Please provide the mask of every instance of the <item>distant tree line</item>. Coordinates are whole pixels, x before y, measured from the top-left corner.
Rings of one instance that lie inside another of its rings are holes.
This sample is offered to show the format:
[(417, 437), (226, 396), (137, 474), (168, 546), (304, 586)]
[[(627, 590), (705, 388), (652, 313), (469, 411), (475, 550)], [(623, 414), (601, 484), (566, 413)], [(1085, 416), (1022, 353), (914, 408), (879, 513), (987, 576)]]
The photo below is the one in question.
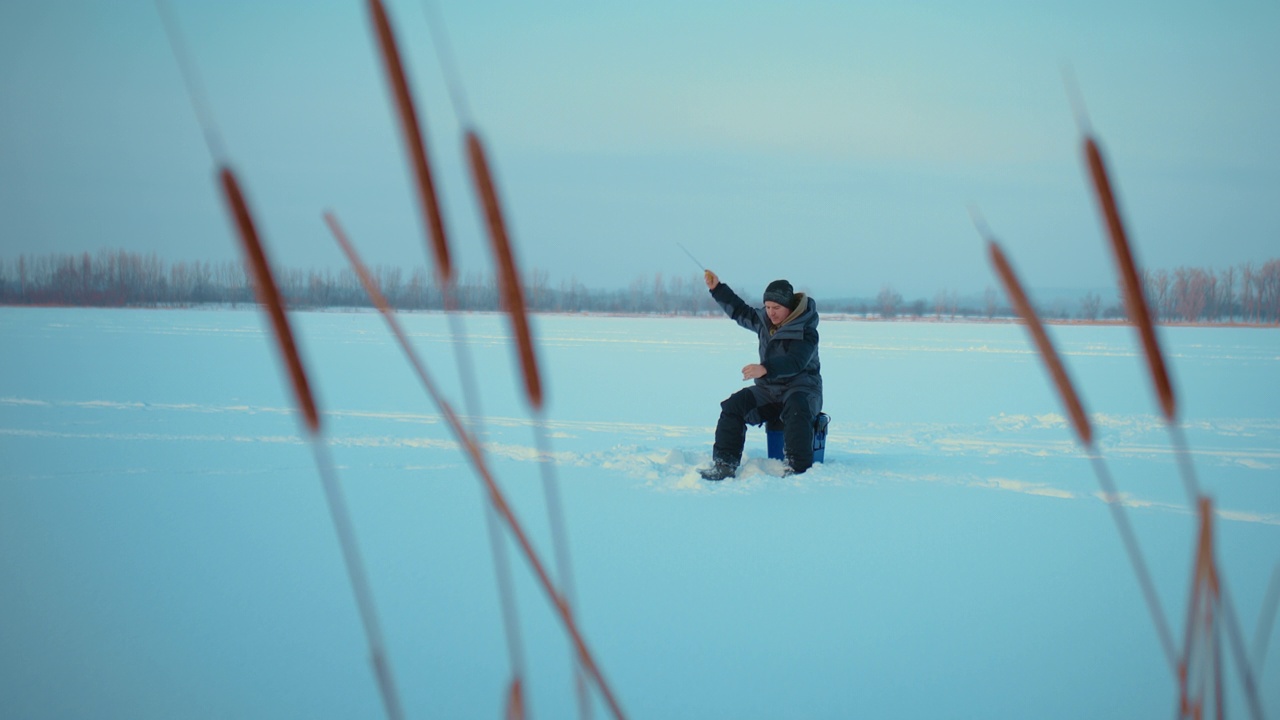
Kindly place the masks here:
[[(181, 307), (210, 304), (237, 305), (254, 302), (253, 288), (241, 262), (165, 262), (154, 253), (142, 254), (121, 250), (103, 250), (95, 254), (19, 256), (13, 260), (0, 259), (0, 304), (124, 307)], [(1214, 323), (1229, 322), (1280, 323), (1280, 258), (1255, 266), (1252, 262), (1220, 270), (1180, 267), (1173, 271), (1142, 271), (1141, 277), (1152, 312), (1163, 322)], [(700, 276), (637, 278), (625, 288), (610, 290), (588, 288), (575, 278), (552, 283), (546, 270), (535, 270), (525, 278), (526, 301), (531, 310), (543, 312), (596, 312), (682, 315), (719, 314)], [(939, 291), (930, 303), (924, 299), (906, 300), (888, 285), (872, 299), (822, 299), (822, 311), (868, 317), (937, 319), (1010, 317), (1012, 313), (992, 286), (979, 297), (961, 297), (957, 291)], [(353, 270), (305, 269), (277, 267), (275, 277), (288, 304), (293, 308), (366, 307), (372, 306)], [(391, 305), (404, 310), (444, 310), (446, 299), (433, 273), (421, 266), (408, 271), (390, 265), (370, 269)], [(1073, 303), (1060, 300), (1038, 309), (1046, 319), (1122, 319), (1125, 313), (1120, 294), (1109, 304), (1092, 291)], [(460, 310), (492, 311), (501, 309), (496, 277), (475, 272), (462, 275), (455, 284), (453, 307)]]
[[(236, 261), (167, 263), (154, 253), (142, 254), (121, 250), (101, 251), (95, 254), (20, 256), (13, 260), (0, 259), (0, 304), (120, 307), (185, 307), (208, 304), (238, 305), (255, 302), (253, 287), (243, 265)], [(655, 314), (696, 314), (718, 312), (700, 277), (638, 278), (622, 290), (589, 289), (575, 278), (553, 285), (546, 271), (536, 270), (525, 279), (526, 303), (532, 310), (550, 312), (605, 312)], [(274, 268), (278, 287), (290, 307), (299, 309), (329, 307), (373, 307), (354, 270)], [(401, 310), (438, 310), (446, 307), (444, 294), (434, 275), (423, 266), (408, 271), (392, 266), (377, 266), (370, 269), (390, 305)], [(497, 276), (470, 272), (456, 279), (452, 306), (458, 310), (489, 311), (501, 309)]]
[[(1280, 259), (1273, 259), (1258, 266), (1248, 263), (1218, 271), (1200, 268), (1180, 267), (1175, 270), (1140, 271), (1139, 275), (1151, 313), (1159, 322), (1210, 323), (1239, 322), (1261, 324), (1280, 324)], [(842, 303), (844, 311), (889, 319), (906, 316), (918, 318), (1011, 317), (1014, 311), (1001, 303), (1001, 295), (992, 287), (988, 287), (981, 298), (961, 298), (957, 292), (944, 290), (936, 294), (931, 305), (921, 298), (908, 302), (890, 286), (885, 286), (872, 302)], [(1126, 314), (1121, 288), (1111, 304), (1105, 304), (1101, 294), (1087, 292), (1074, 303), (1058, 300), (1036, 308), (1043, 318), (1054, 320), (1078, 319), (1088, 321), (1125, 319)], [(823, 303), (828, 312), (833, 309), (830, 303)]]

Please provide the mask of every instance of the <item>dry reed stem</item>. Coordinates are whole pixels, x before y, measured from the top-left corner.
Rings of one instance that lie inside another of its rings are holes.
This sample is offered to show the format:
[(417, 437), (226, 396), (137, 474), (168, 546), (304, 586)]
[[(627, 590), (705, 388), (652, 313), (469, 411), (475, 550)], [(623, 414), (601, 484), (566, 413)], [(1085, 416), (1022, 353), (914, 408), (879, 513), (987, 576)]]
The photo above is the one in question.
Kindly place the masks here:
[[(1124, 511), (1121, 497), (1101, 457), (1093, 448), (1091, 425), (1075, 390), (1057, 353), (1008, 260), (997, 242), (993, 238), (987, 237), (990, 258), (1018, 315), (1023, 318), (1064, 404), (1078, 438), (1087, 450), (1107, 503), (1138, 581), (1169, 665), (1175, 676), (1182, 677), (1172, 635), (1149, 572), (1138, 545), (1136, 537)], [(980, 231), (986, 236), (985, 225), (977, 222)]]
[[(541, 411), (543, 407), (543, 392), (523, 290), (492, 173), (482, 141), (476, 131), (468, 128), (465, 139), (474, 182), (484, 213), (498, 270), (502, 305), (512, 324), (528, 400), (538, 419), (536, 426), (545, 495), (551, 523), (557, 570), (566, 601), (572, 604), (576, 602), (564, 522), (556, 481), (550, 464)], [(590, 707), (580, 664), (575, 669), (575, 687), (579, 702), (580, 718), (590, 718)]]
[(1016, 275), (997, 242), (993, 239), (988, 239), (988, 246), (990, 258), (1018, 315), (1023, 319), (1067, 411), (1074, 429), (1081, 443), (1087, 448), (1092, 448), (1092, 429), (1086, 413), (1065, 369), (1041, 322), (1028, 299)]
[(620, 720), (626, 717), (588, 647), (569, 605), (551, 580), (550, 576), (492, 474), (477, 442), (439, 391), (419, 356), (410, 343), (393, 311), (378, 288), (377, 284), (332, 214), (326, 212), (325, 219), (361, 282), (387, 323), (424, 387), (463, 449), (488, 493), (491, 503), (509, 529), (570, 636), (580, 661), (600, 691), (614, 716)]
[(1252, 656), (1252, 663), (1257, 672), (1261, 674), (1265, 665), (1268, 643), (1280, 602), (1280, 563), (1273, 570), (1263, 604), (1259, 611), (1259, 617), (1255, 632)]
[(1265, 715), (1262, 707), (1253, 669), (1240, 628), (1240, 624), (1225, 580), (1219, 575), (1219, 583), (1222, 614), (1237, 671), (1241, 676), (1244, 691), (1251, 715), (1256, 720), (1262, 720)]
[[(542, 412), (536, 412), (534, 430), (545, 498), (555, 554), (557, 572), (566, 602), (577, 607), (577, 597), (563, 508), (546, 429), (546, 419)], [(583, 720), (589, 720), (592, 714), (583, 669), (580, 662), (575, 662), (574, 673), (574, 683), (579, 705), (579, 717)]]
[(327, 446), (319, 434), (314, 433), (311, 443), (328, 505), (358, 609), (365, 631), (370, 653), (370, 659), (386, 714), (390, 720), (402, 720), (404, 715), (394, 681), (366, 570), (359, 552), (353, 524)]
[(1140, 550), (1136, 536), (1125, 512), (1123, 502), (1113, 479), (1101, 455), (1091, 449), (1088, 454), (1104, 496), (1139, 584), (1162, 646), (1169, 668), (1176, 678), (1180, 676), (1180, 666), (1173, 636), (1150, 574)]
[[(513, 676), (513, 692), (518, 692), (524, 672), (523, 649), (519, 637), (519, 624), (515, 608), (514, 591), (510, 578), (509, 566), (494, 507), (488, 504), (485, 509), (486, 526), (489, 532), (501, 602), (501, 609)], [(325, 212), (324, 219), (347, 256), (349, 261), (357, 270), (367, 293), (378, 308), (389, 308), (389, 304), (376, 282), (363, 282), (367, 270), (360, 261), (335, 216)], [(402, 337), (403, 333), (394, 322), (393, 329), (398, 337)], [(519, 708), (523, 714), (523, 703)], [(388, 317), (388, 321), (393, 321), (393, 317)], [(455, 343), (456, 348), (463, 343)]]
[(324, 452), (319, 417), (281, 299), (245, 199), (234, 174), (228, 167), (222, 166), (220, 176), (225, 196), (236, 223), (254, 280), (255, 293), (271, 319), (278, 346), (289, 370), (295, 394), (308, 428), (330, 510), (370, 647), (370, 659), (386, 714), (392, 720), (401, 720), (403, 714), (393, 680), (363, 563), (358, 552), (351, 520), (334, 472), (332, 462)]
[(283, 304), (250, 210), (235, 174), (223, 160), (225, 152), (192, 62), (188, 58), (178, 28), (167, 3), (157, 0), (157, 4), (177, 61), (187, 83), (187, 88), (211, 153), (218, 168), (219, 182), (243, 247), (255, 295), (270, 317), (277, 345), (288, 369), (296, 400), (305, 421), (328, 504), (368, 642), (372, 667), (385, 713), (390, 720), (402, 720), (403, 714), (365, 569), (359, 554), (349, 513), (321, 432), (320, 418)]
[(1165, 418), (1170, 423), (1175, 422), (1177, 412), (1176, 401), (1137, 271), (1133, 256), (1100, 150), (1093, 137), (1085, 135), (1084, 150), (1100, 209), (1105, 219), (1112, 248), (1124, 288), (1128, 316), (1137, 328), (1147, 358), (1149, 371)]
[(1132, 528), (1124, 511), (1121, 497), (1101, 457), (1093, 448), (1091, 425), (1057, 352), (999, 244), (990, 236), (979, 216), (974, 212), (975, 224), (988, 242), (989, 256), (1016, 312), (1023, 319), (1067, 411), (1078, 438), (1087, 450), (1104, 495), (1137, 578), (1168, 662), (1176, 676), (1182, 677), (1172, 635)]
[(210, 154), (216, 163), (221, 163), (226, 156), (225, 147), (209, 106), (204, 88), (195, 64), (191, 59), (172, 9), (166, 0), (156, 0), (156, 6), (171, 47), (177, 65), (186, 85), (188, 96), (199, 124), (202, 130)]
[(1199, 530), (1186, 628), (1185, 654), (1179, 667), (1180, 711), (1182, 717), (1203, 717), (1206, 686), (1217, 718), (1225, 717), (1225, 702), (1221, 640), (1224, 628), (1242, 682), (1246, 703), (1253, 718), (1262, 719), (1264, 715), (1252, 669), (1239, 628), (1239, 622), (1217, 562), (1213, 534), (1213, 516), (1212, 501), (1203, 497), (1198, 500)]
[(512, 322), (525, 383), (526, 394), (532, 407), (539, 411), (543, 404), (543, 392), (528, 319), (524, 295), (496, 189), (482, 143), (475, 130), (467, 130), (466, 144), (477, 192), (481, 200), (490, 234), (492, 248), (499, 271), (502, 303)]
[(418, 116), (389, 18), (380, 0), (369, 0), (368, 5), (378, 39), (388, 80), (394, 96), (407, 153), (416, 178), (421, 212), (427, 226), (441, 284), (446, 285), (453, 280), (453, 270), (442, 216)]
[[(1186, 628), (1185, 653), (1179, 666), (1180, 710), (1182, 716), (1200, 717), (1203, 713), (1204, 685), (1210, 682), (1216, 717), (1224, 717), (1225, 685), (1222, 678), (1221, 637), (1224, 628), (1243, 686), (1246, 703), (1253, 718), (1262, 719), (1264, 715), (1253, 672), (1230, 596), (1216, 560), (1216, 546), (1213, 536), (1213, 508), (1210, 498), (1203, 497), (1198, 500), (1199, 530)], [(1196, 690), (1191, 689), (1194, 681), (1197, 685)], [(1203, 641), (1203, 645), (1196, 644), (1197, 639)]]
[(511, 671), (513, 685), (520, 684), (525, 673), (523, 645), (521, 639), (514, 585), (502, 530), (496, 511), (490, 503), (486, 503), (483, 512), (494, 564), (495, 576), (499, 594), (501, 615)]
[[(1219, 598), (1218, 576), (1213, 554), (1211, 503), (1206, 497), (1199, 500), (1199, 538), (1197, 542), (1186, 628), (1184, 653), (1178, 668), (1180, 699), (1180, 717), (1201, 717), (1203, 712), (1204, 673), (1215, 673), (1214, 695), (1221, 701), (1221, 682), (1217, 675), (1219, 668), (1214, 629)], [(1204, 641), (1204, 647), (1197, 640)]]
[(320, 431), (319, 416), (282, 302), (248, 206), (234, 173), (224, 165), (219, 172), (225, 197), (236, 223), (254, 281), (255, 293), (271, 319), (278, 346), (289, 370), (295, 394), (308, 428), (329, 507), (370, 647), (370, 659), (387, 716), (393, 720), (401, 720), (403, 714), (392, 676), (365, 569), (358, 551), (351, 519), (335, 475), (332, 461), (324, 451), (325, 446)]
[(254, 281), (254, 290), (258, 299), (266, 308), (272, 324), (277, 343), (288, 369), (297, 402), (310, 432), (316, 434), (320, 429), (320, 420), (307, 377), (286, 316), (282, 300), (265, 255), (251, 214), (237, 180), (231, 169), (224, 165), (219, 170), (220, 179), (226, 201), (235, 221)]

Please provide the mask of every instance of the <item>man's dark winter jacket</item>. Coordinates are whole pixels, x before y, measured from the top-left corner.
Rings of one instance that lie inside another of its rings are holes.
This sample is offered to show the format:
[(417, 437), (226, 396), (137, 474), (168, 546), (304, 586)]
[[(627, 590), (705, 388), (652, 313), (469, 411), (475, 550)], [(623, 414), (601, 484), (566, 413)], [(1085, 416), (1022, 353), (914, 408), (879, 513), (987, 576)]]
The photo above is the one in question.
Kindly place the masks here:
[(792, 392), (800, 390), (816, 395), (820, 405), (822, 393), (822, 383), (818, 350), (819, 339), (817, 329), (819, 318), (815, 301), (802, 293), (797, 293), (797, 307), (782, 324), (776, 328), (772, 326), (763, 307), (757, 308), (749, 306), (722, 281), (711, 292), (712, 297), (730, 317), (740, 325), (758, 334), (760, 363), (767, 371), (765, 376), (755, 380), (755, 384), (768, 395), (771, 402), (781, 402)]

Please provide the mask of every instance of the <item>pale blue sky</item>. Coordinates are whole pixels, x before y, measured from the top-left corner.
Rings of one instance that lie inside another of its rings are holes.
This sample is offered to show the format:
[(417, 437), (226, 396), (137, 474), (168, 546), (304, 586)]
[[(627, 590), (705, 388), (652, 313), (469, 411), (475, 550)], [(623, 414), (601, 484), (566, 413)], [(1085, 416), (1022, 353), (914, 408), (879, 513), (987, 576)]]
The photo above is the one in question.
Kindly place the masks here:
[[(1080, 161), (1079, 138), (1060, 75), (1065, 62), (1073, 67), (1109, 161), (1141, 260), (1147, 267), (1225, 266), (1280, 256), (1280, 42), (1280, 6), (1273, 2), (965, 2), (909, 3), (795, 2), (440, 2), (474, 118), (488, 142), (523, 267), (603, 288), (624, 287), (637, 277), (699, 274), (676, 241), (736, 287), (753, 294), (776, 276), (821, 296), (873, 295), (887, 282), (906, 295), (929, 297), (943, 288), (975, 293), (994, 283), (966, 208), (977, 203), (1032, 288), (1108, 288), (1113, 276)], [(214, 183), (213, 167), (153, 2), (4, 1), (0, 8), (0, 256), (124, 247), (177, 260), (235, 258), (238, 250)], [(342, 259), (320, 218), (334, 209), (370, 262), (425, 264), (424, 242), (363, 1), (173, 0), (173, 7), (208, 91), (210, 105), (277, 263), (340, 268)], [(413, 0), (388, 2), (418, 97), (463, 272), (490, 271), (463, 165), (460, 133), (441, 78), (422, 4)]]

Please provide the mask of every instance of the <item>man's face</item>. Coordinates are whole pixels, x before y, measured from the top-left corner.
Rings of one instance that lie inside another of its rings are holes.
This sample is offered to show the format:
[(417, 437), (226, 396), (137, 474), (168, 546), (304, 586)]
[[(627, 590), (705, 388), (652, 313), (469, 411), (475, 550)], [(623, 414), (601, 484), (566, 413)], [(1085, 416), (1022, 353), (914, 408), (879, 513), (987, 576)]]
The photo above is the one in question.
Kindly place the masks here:
[(771, 323), (776, 326), (781, 324), (790, 314), (791, 310), (785, 306), (772, 301), (764, 301), (764, 307)]

